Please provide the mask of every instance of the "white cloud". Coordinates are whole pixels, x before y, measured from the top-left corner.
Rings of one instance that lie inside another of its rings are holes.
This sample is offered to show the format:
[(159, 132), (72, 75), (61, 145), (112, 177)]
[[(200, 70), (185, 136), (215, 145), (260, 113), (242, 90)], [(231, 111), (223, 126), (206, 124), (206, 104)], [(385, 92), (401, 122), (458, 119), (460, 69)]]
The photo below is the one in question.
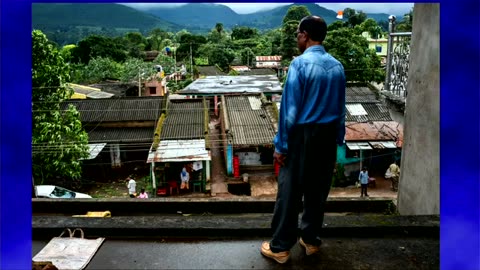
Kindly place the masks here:
[[(413, 8), (413, 3), (316, 3), (319, 5), (328, 9), (336, 11), (345, 9), (347, 7), (362, 11), (366, 13), (383, 13), (401, 15), (409, 12)], [(293, 3), (217, 3), (224, 5), (229, 6), (231, 9), (240, 14), (247, 14), (262, 10), (268, 10), (276, 7), (288, 5)], [(172, 7), (184, 5), (186, 3), (121, 3), (121, 4), (143, 10), (155, 7)]]

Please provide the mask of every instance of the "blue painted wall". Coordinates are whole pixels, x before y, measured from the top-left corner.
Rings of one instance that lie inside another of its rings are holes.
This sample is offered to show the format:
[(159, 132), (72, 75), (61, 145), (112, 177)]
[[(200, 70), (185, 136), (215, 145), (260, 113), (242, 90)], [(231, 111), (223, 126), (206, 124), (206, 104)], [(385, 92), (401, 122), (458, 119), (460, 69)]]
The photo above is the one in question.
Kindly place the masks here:
[(227, 166), (227, 173), (228, 175), (232, 175), (233, 173), (233, 152), (232, 145), (228, 144), (227, 147), (227, 162), (226, 160)]
[(345, 144), (341, 146), (337, 146), (337, 163), (342, 164), (347, 164), (356, 163), (360, 161), (360, 158), (346, 158), (346, 146)]

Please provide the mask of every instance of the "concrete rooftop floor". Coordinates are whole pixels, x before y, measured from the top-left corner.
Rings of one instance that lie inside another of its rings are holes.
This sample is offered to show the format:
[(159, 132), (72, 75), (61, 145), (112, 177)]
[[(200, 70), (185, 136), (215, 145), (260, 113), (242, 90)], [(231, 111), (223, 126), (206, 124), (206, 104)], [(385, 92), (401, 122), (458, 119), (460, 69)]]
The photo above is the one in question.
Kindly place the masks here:
[[(439, 269), (439, 238), (407, 237), (394, 237), (362, 238), (360, 234), (357, 238), (347, 238), (337, 237), (324, 239), (321, 252), (307, 257), (298, 243), (292, 248), (290, 260), (286, 264), (281, 265), (270, 259), (263, 257), (259, 250), (261, 242), (269, 239), (256, 237), (228, 238), (169, 238), (147, 239), (142, 238), (118, 239), (106, 239), (85, 269), (360, 269), (390, 269), (394, 270), (417, 269)], [(32, 254), (34, 255), (44, 247), (49, 240), (34, 240), (32, 244)]]

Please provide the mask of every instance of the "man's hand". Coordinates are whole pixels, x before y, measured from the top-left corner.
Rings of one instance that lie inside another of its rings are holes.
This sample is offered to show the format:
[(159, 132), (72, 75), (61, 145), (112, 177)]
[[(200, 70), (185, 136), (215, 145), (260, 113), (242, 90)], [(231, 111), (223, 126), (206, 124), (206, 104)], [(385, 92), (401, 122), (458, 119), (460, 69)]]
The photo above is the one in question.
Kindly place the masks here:
[(285, 164), (286, 154), (283, 154), (276, 152), (275, 151), (273, 156), (276, 163), (277, 162), (280, 166), (281, 167), (283, 167)]

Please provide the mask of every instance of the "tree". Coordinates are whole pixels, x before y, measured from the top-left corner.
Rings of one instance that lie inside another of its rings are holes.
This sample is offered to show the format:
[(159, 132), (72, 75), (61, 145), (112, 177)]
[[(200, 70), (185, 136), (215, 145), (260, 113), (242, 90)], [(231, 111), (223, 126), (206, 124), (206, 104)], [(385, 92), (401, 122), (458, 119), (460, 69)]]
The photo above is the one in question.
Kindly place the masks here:
[(80, 63), (87, 64), (92, 58), (101, 57), (107, 57), (117, 62), (122, 62), (126, 60), (128, 56), (127, 48), (125, 45), (125, 40), (122, 38), (112, 38), (96, 35), (91, 35), (78, 43), (76, 47), (72, 49), (72, 61), (76, 63)]
[(324, 42), (324, 48), (344, 65), (347, 81), (365, 82), (369, 82), (373, 81), (377, 82), (381, 82), (386, 78), (383, 70), (381, 67), (381, 62), (379, 57), (374, 50), (369, 49), (367, 40), (363, 36), (355, 34), (352, 28), (343, 28), (329, 32)]
[(241, 56), (241, 60), (242, 64), (248, 65), (251, 66), (255, 58), (255, 54), (253, 52), (250, 48), (246, 48), (242, 50), (241, 50), (240, 54)]
[(366, 20), (367, 18), (366, 14), (364, 12), (360, 11), (356, 11), (355, 9), (347, 8), (345, 9), (344, 10), (344, 18), (347, 19), (347, 24), (352, 28), (360, 24)]
[(217, 65), (224, 71), (228, 71), (230, 63), (235, 59), (235, 52), (231, 49), (227, 49), (223, 48), (219, 48), (212, 50), (209, 56), (209, 63), (213, 65)]
[(304, 17), (308, 16), (312, 15), (311, 14), (307, 7), (302, 5), (292, 5), (288, 10), (286, 14), (283, 19), (282, 24), (283, 25), (291, 21), (295, 21), (298, 24)]
[(111, 58), (97, 57), (90, 60), (88, 64), (83, 66), (78, 67), (78, 69), (75, 74), (74, 82), (79, 83), (89, 83), (87, 84), (96, 83), (108, 79), (121, 79), (123, 72), (123, 65), (114, 61)]
[(336, 21), (332, 23), (327, 26), (327, 31), (329, 32), (335, 30), (337, 30), (344, 27), (345, 27), (349, 26), (347, 25), (348, 23), (341, 21)]
[(397, 24), (395, 31), (396, 32), (410, 32), (412, 31), (413, 13), (413, 9), (408, 13), (404, 14), (404, 16), (401, 22)]
[(223, 24), (221, 23), (216, 23), (215, 28), (216, 31), (220, 34), (223, 32), (224, 28)]
[(58, 51), (48, 41), (45, 35), (40, 30), (33, 30), (32, 35), (32, 160), (32, 172), (35, 182), (40, 184), (45, 183), (55, 184), (55, 178), (60, 177), (70, 179), (78, 179), (81, 175), (81, 163), (80, 159), (88, 157), (88, 135), (83, 129), (78, 112), (73, 105), (63, 109), (61, 103), (74, 92), (65, 85), (69, 78), (69, 71), (68, 66)]
[(281, 46), (282, 56), (282, 60), (288, 61), (292, 59), (294, 55), (298, 55), (299, 53), (297, 46), (296, 33), (300, 20), (307, 16), (311, 15), (308, 9), (304, 6), (295, 6), (290, 7), (287, 12), (283, 19), (282, 28), (282, 41)]
[(248, 39), (254, 38), (258, 37), (258, 31), (257, 29), (244, 26), (236, 26), (232, 28), (232, 32), (231, 37), (233, 40)]

